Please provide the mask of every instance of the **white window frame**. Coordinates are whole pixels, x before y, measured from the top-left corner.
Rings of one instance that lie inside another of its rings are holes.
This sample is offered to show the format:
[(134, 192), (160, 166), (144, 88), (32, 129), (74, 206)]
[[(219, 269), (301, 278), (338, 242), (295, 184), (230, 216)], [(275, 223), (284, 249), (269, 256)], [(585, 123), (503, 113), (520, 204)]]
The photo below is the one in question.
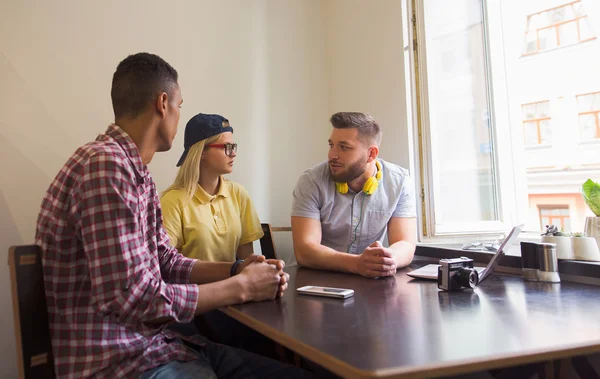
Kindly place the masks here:
[[(505, 71), (500, 0), (482, 0), (483, 4), (484, 36), (487, 73), (491, 83), (487, 83), (490, 100), (490, 119), (492, 130), (491, 141), (493, 148), (493, 177), (499, 220), (461, 223), (436, 223), (435, 204), (435, 185), (433, 177), (428, 94), (425, 30), (424, 25), (423, 0), (408, 0), (408, 13), (405, 19), (410, 24), (411, 58), (411, 78), (406, 78), (411, 92), (410, 98), (414, 117), (409, 123), (413, 125), (414, 129), (415, 156), (415, 163), (419, 169), (420, 175), (416, 175), (417, 192), (422, 196), (418, 205), (422, 219), (420, 226), (421, 242), (440, 242), (449, 239), (453, 241), (488, 235), (492, 237), (505, 232), (513, 226), (526, 220), (528, 209), (526, 173), (523, 161), (524, 149), (516, 141), (524, 141), (522, 123), (510, 123)], [(497, 132), (500, 125), (503, 133)]]

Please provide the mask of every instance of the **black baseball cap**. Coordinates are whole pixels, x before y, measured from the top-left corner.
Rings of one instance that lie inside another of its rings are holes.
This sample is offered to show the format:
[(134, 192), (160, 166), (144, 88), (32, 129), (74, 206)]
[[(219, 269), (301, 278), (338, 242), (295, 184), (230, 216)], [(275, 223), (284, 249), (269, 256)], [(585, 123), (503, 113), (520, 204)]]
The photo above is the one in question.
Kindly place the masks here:
[(233, 128), (229, 125), (229, 121), (221, 115), (213, 114), (205, 114), (199, 113), (189, 120), (186, 125), (184, 139), (184, 151), (176, 166), (178, 167), (182, 165), (191, 147), (198, 142), (221, 133), (228, 132), (233, 132)]

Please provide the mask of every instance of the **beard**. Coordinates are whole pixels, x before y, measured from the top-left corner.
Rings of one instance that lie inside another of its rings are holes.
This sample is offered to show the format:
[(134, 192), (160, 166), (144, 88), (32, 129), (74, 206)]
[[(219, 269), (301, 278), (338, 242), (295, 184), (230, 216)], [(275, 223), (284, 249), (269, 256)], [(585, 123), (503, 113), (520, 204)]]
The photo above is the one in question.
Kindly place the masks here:
[(367, 166), (367, 162), (364, 163), (359, 160), (354, 163), (350, 164), (350, 165), (346, 171), (335, 174), (331, 171), (331, 167), (329, 167), (331, 177), (335, 182), (342, 183), (346, 183), (352, 181), (357, 178), (361, 176), (366, 170)]

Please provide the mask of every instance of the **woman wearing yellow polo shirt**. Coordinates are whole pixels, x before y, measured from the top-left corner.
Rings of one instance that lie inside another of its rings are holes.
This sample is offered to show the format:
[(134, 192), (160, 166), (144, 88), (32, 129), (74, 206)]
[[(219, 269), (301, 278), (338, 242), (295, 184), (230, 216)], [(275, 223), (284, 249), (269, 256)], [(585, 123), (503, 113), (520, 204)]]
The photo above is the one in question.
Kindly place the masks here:
[(226, 118), (219, 115), (199, 114), (189, 120), (186, 126), (184, 140), (184, 152), (177, 165), (180, 168), (174, 183), (163, 193), (161, 200), (164, 226), (174, 246), (184, 255), (191, 258), (219, 262), (230, 262), (245, 258), (253, 254), (252, 242), (261, 238), (263, 234), (259, 219), (248, 193), (240, 184), (224, 179), (222, 175), (231, 173), (236, 155), (237, 144), (233, 143), (233, 129)]
[[(252, 242), (261, 238), (263, 234), (258, 216), (247, 192), (240, 184), (224, 179), (223, 175), (231, 173), (236, 155), (237, 145), (233, 141), (233, 129), (226, 118), (219, 115), (199, 114), (189, 120), (186, 126), (184, 140), (184, 151), (177, 165), (179, 169), (174, 183), (162, 194), (161, 201), (163, 224), (173, 245), (185, 256), (208, 261), (225, 262), (238, 262), (253, 254)], [(273, 343), (260, 334), (218, 311), (211, 311), (195, 319), (194, 324), (203, 334), (217, 342), (244, 349), (270, 357), (277, 357)], [(189, 333), (189, 325), (178, 324), (171, 327), (183, 333)]]

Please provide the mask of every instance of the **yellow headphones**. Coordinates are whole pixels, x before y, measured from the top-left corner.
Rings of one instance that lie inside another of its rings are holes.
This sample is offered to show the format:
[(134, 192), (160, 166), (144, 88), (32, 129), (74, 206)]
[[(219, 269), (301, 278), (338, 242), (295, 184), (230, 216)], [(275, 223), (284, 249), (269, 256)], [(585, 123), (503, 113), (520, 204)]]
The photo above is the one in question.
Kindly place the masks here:
[[(365, 183), (363, 187), (363, 191), (366, 195), (370, 195), (374, 193), (378, 187), (379, 183), (379, 180), (381, 180), (382, 174), (382, 168), (380, 163), (376, 160), (375, 162), (377, 170), (375, 177), (371, 176)], [(336, 182), (335, 185), (338, 192), (342, 194), (346, 194), (349, 188), (347, 183), (342, 183)]]

